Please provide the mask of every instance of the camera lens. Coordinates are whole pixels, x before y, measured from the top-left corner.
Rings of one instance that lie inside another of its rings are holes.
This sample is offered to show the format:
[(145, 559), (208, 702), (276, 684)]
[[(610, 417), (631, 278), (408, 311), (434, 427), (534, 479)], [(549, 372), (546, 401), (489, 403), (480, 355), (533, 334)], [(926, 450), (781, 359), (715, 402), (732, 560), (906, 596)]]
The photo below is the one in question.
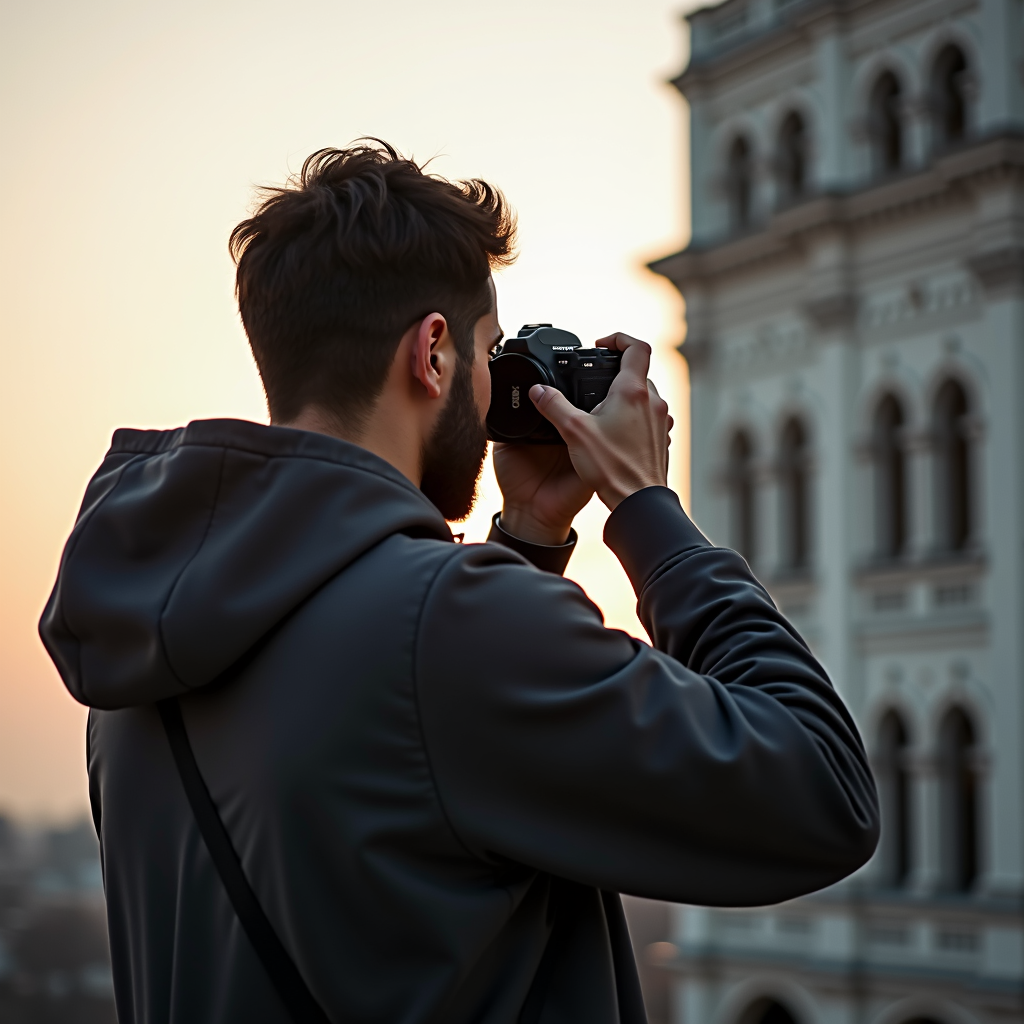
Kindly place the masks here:
[(527, 437), (540, 424), (542, 417), (529, 397), (529, 389), (536, 384), (554, 384), (553, 380), (544, 366), (532, 357), (517, 353), (508, 353), (496, 357), (489, 365), (491, 376), (491, 402), (487, 418), (488, 426), (495, 435), (513, 440)]

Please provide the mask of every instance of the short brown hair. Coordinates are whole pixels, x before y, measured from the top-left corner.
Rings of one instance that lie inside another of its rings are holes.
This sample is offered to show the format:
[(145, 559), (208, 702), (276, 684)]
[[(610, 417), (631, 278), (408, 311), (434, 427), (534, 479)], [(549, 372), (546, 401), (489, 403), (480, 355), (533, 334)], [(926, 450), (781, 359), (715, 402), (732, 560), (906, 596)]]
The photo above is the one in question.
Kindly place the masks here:
[(237, 264), (236, 289), (239, 309), (263, 383), (272, 420), (288, 422), (310, 404), (323, 408), (347, 427), (357, 427), (382, 388), (401, 337), (419, 319), (436, 310), (446, 316), (460, 358), (473, 358), (473, 325), (491, 308), (487, 283), (492, 269), (514, 260), (515, 215), (500, 191), (482, 180), (451, 182), (430, 173), (380, 140), (367, 139), (347, 149), (321, 149), (307, 158), (298, 177), (282, 187), (268, 189), (253, 216), (239, 224), (230, 235), (230, 251)]

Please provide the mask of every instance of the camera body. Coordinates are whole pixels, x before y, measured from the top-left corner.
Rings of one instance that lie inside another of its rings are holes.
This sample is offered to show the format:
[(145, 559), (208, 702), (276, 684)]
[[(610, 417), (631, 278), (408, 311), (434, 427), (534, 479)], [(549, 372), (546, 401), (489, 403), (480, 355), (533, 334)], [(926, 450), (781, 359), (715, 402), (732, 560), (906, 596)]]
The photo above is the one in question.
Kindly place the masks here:
[(540, 414), (529, 397), (530, 388), (538, 383), (555, 387), (577, 408), (590, 412), (606, 397), (612, 381), (620, 369), (621, 355), (619, 351), (600, 348), (582, 348), (578, 336), (547, 324), (529, 324), (523, 326), (516, 337), (507, 339), (490, 362), (491, 384), (491, 402), (486, 421), (489, 439), (506, 443), (565, 444), (555, 427)]

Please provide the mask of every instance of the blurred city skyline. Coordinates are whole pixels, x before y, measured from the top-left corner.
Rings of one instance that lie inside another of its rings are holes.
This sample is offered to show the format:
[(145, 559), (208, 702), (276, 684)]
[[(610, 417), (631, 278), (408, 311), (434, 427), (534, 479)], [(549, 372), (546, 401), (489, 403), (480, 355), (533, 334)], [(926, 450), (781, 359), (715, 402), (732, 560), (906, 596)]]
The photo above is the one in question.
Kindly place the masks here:
[[(682, 245), (688, 232), (685, 113), (667, 79), (684, 61), (685, 38), (677, 15), (697, 4), (644, 0), (629, 5), (525, 2), (512, 9), (466, 3), (369, 5), (312, 3), (283, 12), (264, 3), (181, 4), (171, 8), (104, 1), (82, 6), (61, 2), (5, 7), (0, 15), (0, 96), (6, 144), (0, 200), (6, 243), (0, 252), (0, 309), (4, 366), (0, 387), (4, 482), (0, 522), (0, 808), (24, 816), (65, 818), (85, 811), (84, 711), (69, 698), (36, 637), (36, 623), (87, 481), (118, 426), (172, 427), (208, 415), (266, 420), (262, 393), (236, 313), (226, 236), (253, 203), (253, 186), (280, 182), (317, 148), (376, 134), (448, 177), (483, 177), (504, 189), (520, 215), (520, 261), (497, 279), (500, 317), (507, 332), (530, 320), (552, 321), (590, 339), (617, 329), (648, 339), (657, 347), (652, 375), (675, 409), (674, 484), (687, 494), (686, 367), (672, 349), (682, 336), (681, 301), (669, 284), (642, 269), (646, 260)], [(641, 635), (628, 582), (599, 537), (605, 511), (595, 503), (578, 520), (582, 541), (568, 571), (604, 609), (608, 622)], [(481, 539), (500, 499), (488, 474), (466, 538)]]

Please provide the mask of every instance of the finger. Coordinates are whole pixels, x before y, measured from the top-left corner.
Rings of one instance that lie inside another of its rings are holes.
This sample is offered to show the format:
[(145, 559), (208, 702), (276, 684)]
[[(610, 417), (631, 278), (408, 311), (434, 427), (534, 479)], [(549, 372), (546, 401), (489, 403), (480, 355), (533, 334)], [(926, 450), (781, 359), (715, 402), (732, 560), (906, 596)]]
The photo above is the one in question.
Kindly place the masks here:
[(620, 332), (615, 333), (596, 340), (595, 345), (598, 347), (603, 347), (622, 351), (634, 344), (645, 344), (637, 339)]
[(618, 386), (617, 390), (635, 387), (646, 390), (651, 358), (651, 348), (647, 343), (633, 339), (629, 339), (631, 344), (621, 350), (622, 354), (619, 372), (613, 381), (612, 387)]
[(570, 429), (579, 417), (587, 415), (574, 407), (557, 388), (544, 385), (535, 385), (530, 389), (529, 396), (537, 408), (545, 418), (555, 426), (564, 437), (565, 431)]
[(604, 347), (622, 352), (619, 376), (625, 372), (626, 376), (623, 386), (628, 386), (646, 380), (650, 363), (651, 349), (649, 344), (621, 332), (616, 333), (597, 340), (595, 344), (600, 347)]
[(673, 422), (669, 409), (668, 403), (661, 397), (654, 382), (648, 378), (646, 382), (649, 401), (652, 411), (658, 416), (664, 415), (668, 424), (667, 430), (670, 430)]

